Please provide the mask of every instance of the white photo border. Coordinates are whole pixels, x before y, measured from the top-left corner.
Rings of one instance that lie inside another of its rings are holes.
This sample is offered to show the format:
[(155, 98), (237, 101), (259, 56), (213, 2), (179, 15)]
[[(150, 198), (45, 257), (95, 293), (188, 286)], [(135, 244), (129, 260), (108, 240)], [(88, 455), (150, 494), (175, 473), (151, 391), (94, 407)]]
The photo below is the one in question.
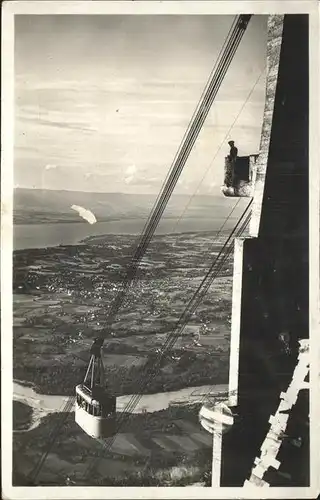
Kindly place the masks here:
[[(319, 166), (319, 68), (320, 40), (319, 33), (320, 11), (317, 0), (233, 1), (226, 0), (214, 1), (169, 1), (89, 1), (29, 1), (6, 1), (2, 3), (2, 81), (1, 85), (2, 107), (1, 122), (2, 126), (1, 185), (1, 329), (1, 390), (2, 413), (1, 417), (2, 447), (2, 487), (3, 499), (51, 499), (152, 498), (215, 498), (219, 499), (246, 498), (272, 499), (315, 498), (320, 492), (319, 472), (320, 468), (319, 454), (320, 446), (320, 415), (319, 372), (320, 346), (318, 337), (320, 333), (319, 308)], [(145, 14), (200, 15), (242, 14), (246, 13), (263, 15), (278, 14), (309, 14), (310, 67), (309, 78), (310, 91), (309, 122), (310, 131), (309, 170), (309, 199), (310, 219), (309, 249), (310, 347), (311, 356), (310, 379), (311, 384), (310, 423), (311, 434), (310, 445), (310, 488), (266, 488), (250, 489), (222, 487), (218, 488), (152, 487), (12, 487), (12, 398), (13, 392), (12, 305), (13, 199), (14, 76), (14, 16), (27, 14), (42, 15), (72, 14), (93, 15), (138, 15)]]

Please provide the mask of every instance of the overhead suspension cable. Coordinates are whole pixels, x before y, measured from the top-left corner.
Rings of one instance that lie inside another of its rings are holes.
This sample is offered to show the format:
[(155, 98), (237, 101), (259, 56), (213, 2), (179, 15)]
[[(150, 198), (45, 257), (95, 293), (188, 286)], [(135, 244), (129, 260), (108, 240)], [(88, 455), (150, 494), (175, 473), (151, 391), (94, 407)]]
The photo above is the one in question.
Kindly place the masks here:
[[(220, 144), (213, 158), (207, 168), (204, 174), (192, 196), (189, 200), (185, 207), (183, 211), (177, 220), (173, 231), (175, 232), (179, 223), (185, 214), (192, 201), (192, 200), (198, 191), (203, 181), (222, 147), (231, 131), (234, 127), (240, 116), (242, 112), (249, 100), (261, 78), (267, 66), (265, 65), (259, 75), (241, 107), (235, 119), (225, 135), (223, 140)], [(219, 229), (216, 235), (217, 239), (221, 233), (239, 204), (241, 200), (240, 196), (235, 203), (231, 211), (228, 216), (224, 221), (222, 225)], [(207, 253), (209, 254), (212, 250), (210, 248)]]
[[(227, 241), (210, 267), (204, 278), (180, 317), (173, 332), (170, 332), (156, 360), (152, 359), (145, 367), (139, 382), (139, 392), (133, 395), (121, 413), (118, 422), (116, 433), (113, 437), (109, 438), (103, 445), (106, 452), (110, 450), (118, 434), (125, 423), (130, 419), (130, 415), (138, 404), (145, 390), (161, 369), (161, 362), (165, 356), (173, 347), (177, 339), (181, 334), (187, 323), (201, 302), (215, 279), (219, 274), (233, 251), (233, 246), (234, 238), (242, 234), (247, 227), (250, 221), (251, 215), (249, 210), (252, 202), (250, 202), (229, 237)], [(96, 467), (98, 459), (94, 459), (92, 464), (88, 468), (86, 476), (89, 476), (91, 471)]]
[[(223, 246), (218, 255), (213, 262), (195, 293), (193, 295), (176, 324), (174, 331), (169, 333), (160, 353), (156, 362), (159, 363), (166, 354), (168, 349), (171, 344), (173, 337), (177, 338), (178, 335), (181, 335), (182, 331), (189, 320), (195, 309), (194, 308), (195, 302), (198, 306), (199, 302), (196, 302), (201, 294), (200, 301), (203, 298), (214, 279), (219, 273), (226, 260), (232, 251), (234, 235), (237, 229), (238, 234), (243, 231), (246, 226), (250, 214), (245, 217), (245, 214), (248, 212), (249, 208), (248, 206), (243, 215), (228, 238), (227, 242)], [(147, 386), (148, 383), (144, 373), (141, 377), (140, 381), (143, 386)], [(152, 362), (151, 369), (154, 370), (155, 363), (153, 359)]]
[[(124, 424), (130, 419), (130, 415), (138, 403), (142, 396), (141, 389), (138, 395), (133, 396), (125, 408), (120, 416), (118, 425), (117, 430), (117, 434)], [(149, 368), (149, 382), (155, 377), (157, 372), (160, 368), (160, 364), (159, 361), (156, 365)], [(223, 261), (220, 263), (217, 274), (213, 276), (213, 280), (216, 275), (217, 275), (228, 258), (232, 252), (232, 246), (225, 255)], [(116, 435), (103, 444), (106, 451), (109, 451), (115, 441)], [(250, 219), (250, 214), (243, 223), (239, 229), (238, 234), (242, 234), (242, 233), (247, 226)], [(88, 470), (89, 473), (95, 468), (98, 460), (97, 458), (92, 465)], [(197, 308), (203, 297), (202, 293), (201, 296), (198, 300), (194, 305), (194, 310)], [(171, 349), (175, 341), (175, 340), (172, 336), (171, 345)], [(175, 336), (176, 335), (181, 333), (181, 329), (180, 332), (176, 332)], [(143, 384), (146, 386), (146, 383)]]
[[(236, 226), (223, 247), (207, 272), (204, 278), (180, 317), (173, 332), (170, 332), (162, 348), (162, 352), (158, 357), (157, 365), (162, 360), (163, 356), (167, 354), (167, 350), (173, 346), (172, 340), (177, 338), (182, 332), (185, 326), (211, 285), (216, 276), (218, 275), (227, 259), (232, 252), (234, 235), (236, 232), (236, 228), (238, 234), (242, 233), (247, 225), (250, 218), (250, 213), (245, 218), (245, 212), (243, 216)], [(143, 385), (142, 389), (146, 387), (148, 383), (144, 374), (141, 378), (141, 382)], [(151, 371), (154, 372), (155, 363), (152, 359)]]
[[(157, 227), (188, 157), (203, 124), (207, 116), (213, 101), (220, 87), (222, 81), (228, 69), (243, 36), (251, 15), (240, 15), (230, 36), (213, 76), (203, 97), (196, 115), (183, 143), (171, 168), (170, 173), (158, 199), (147, 221), (138, 245), (127, 270), (125, 278), (122, 283), (122, 287), (118, 293), (109, 310), (107, 320), (110, 326), (114, 320), (116, 315), (124, 300), (128, 288), (136, 276), (138, 267)], [(104, 335), (96, 338), (92, 347), (92, 353), (96, 355), (100, 355), (100, 351), (104, 341)]]
[(35, 483), (37, 477), (42, 467), (56, 440), (56, 439), (64, 425), (73, 407), (76, 398), (68, 398), (68, 399), (60, 414), (59, 412), (57, 417), (58, 421), (55, 427), (54, 427), (49, 435), (49, 438), (44, 452), (35, 466), (29, 474), (28, 479), (31, 483)]
[(226, 141), (230, 133), (233, 129), (249, 100), (255, 89), (262, 77), (266, 68), (266, 64), (262, 70), (246, 98), (237, 115), (235, 119), (229, 128), (223, 139), (220, 144), (214, 156), (208, 166), (196, 188), (193, 194), (189, 199), (183, 211), (177, 220), (174, 228), (173, 232), (176, 232), (177, 227), (187, 211), (198, 191), (219, 153)]
[[(218, 91), (251, 18), (251, 15), (240, 15), (236, 19), (228, 35), (223, 52), (220, 57), (213, 75), (209, 82), (196, 112), (193, 120), (184, 140), (181, 145), (168, 175), (165, 183), (146, 223), (139, 242), (122, 284), (122, 288), (118, 293), (109, 310), (107, 320), (110, 326), (114, 320), (116, 315), (124, 300), (128, 288), (136, 276), (138, 266), (149, 244), (161, 218), (193, 146), (198, 136), (200, 130), (208, 114), (213, 101)], [(53, 445), (56, 437), (65, 421), (68, 417), (68, 412), (54, 430), (48, 448), (30, 475), (35, 480), (42, 466), (45, 459)], [(96, 338), (93, 344), (91, 352), (95, 355), (100, 356), (100, 352), (105, 338), (101, 336)], [(75, 397), (71, 397), (67, 402), (63, 411), (66, 412), (70, 406), (72, 407), (75, 401)]]
[[(209, 86), (212, 81), (212, 79), (218, 65), (218, 62), (221, 60), (223, 52), (225, 51), (226, 47), (232, 32), (234, 30), (237, 20), (237, 16), (235, 16), (224, 43), (220, 51), (213, 68), (210, 74), (206, 85), (201, 95), (198, 103), (189, 122), (188, 126), (184, 134), (179, 147), (180, 149), (187, 137), (187, 135), (193, 124), (197, 113), (200, 107), (202, 101)], [(167, 182), (171, 172), (170, 168), (163, 184), (164, 186)], [(157, 203), (161, 195), (161, 190), (157, 197), (155, 204)], [(175, 162), (178, 156), (179, 149), (174, 158), (173, 163)], [(150, 218), (150, 214), (147, 220), (147, 224)]]
[[(177, 322), (175, 330), (168, 335), (161, 352), (156, 361), (152, 360), (151, 366), (147, 364), (145, 369), (138, 383), (140, 389), (139, 393), (132, 396), (118, 419), (117, 434), (128, 419), (128, 412), (132, 412), (139, 402), (145, 389), (149, 383), (156, 375), (160, 369), (160, 365), (164, 355), (170, 349), (172, 349), (177, 338), (182, 332), (189, 319), (198, 306), (206, 292), (209, 288), (232, 252), (233, 246), (233, 241), (236, 236), (242, 233), (248, 224), (250, 217), (247, 213), (252, 202), (250, 202), (222, 248), (210, 268), (200, 285)], [(62, 411), (57, 424), (50, 435), (48, 444), (45, 451), (32, 471), (29, 475), (29, 480), (34, 483), (44, 463), (54, 444), (56, 439), (68, 417), (71, 410), (75, 402), (75, 397), (70, 397)], [(106, 444), (103, 445), (106, 451), (110, 450), (117, 435), (107, 440)], [(198, 297), (201, 292), (200, 299)]]

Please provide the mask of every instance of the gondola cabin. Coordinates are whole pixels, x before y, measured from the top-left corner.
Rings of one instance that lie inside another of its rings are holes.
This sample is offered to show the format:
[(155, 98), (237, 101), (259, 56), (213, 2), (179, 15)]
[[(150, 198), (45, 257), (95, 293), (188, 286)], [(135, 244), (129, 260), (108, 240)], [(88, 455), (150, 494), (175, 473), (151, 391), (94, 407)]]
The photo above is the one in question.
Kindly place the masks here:
[[(116, 397), (108, 392), (104, 383), (103, 368), (101, 357), (97, 359), (92, 355), (84, 382), (76, 387), (75, 422), (82, 428), (85, 433), (94, 438), (107, 438), (113, 436), (116, 431)], [(101, 373), (97, 382), (95, 375), (95, 369)]]
[(253, 193), (253, 188), (255, 176), (257, 159), (258, 159), (258, 155), (253, 155), (249, 156), (240, 156), (236, 158), (235, 162), (231, 161), (228, 156), (225, 159), (225, 167), (224, 184), (222, 187), (222, 191), (225, 196), (232, 197), (252, 197)]
[(116, 397), (108, 394), (101, 387), (101, 393), (99, 394), (92, 395), (86, 386), (82, 384), (76, 387), (76, 398), (75, 421), (88, 435), (94, 438), (105, 438), (113, 436), (116, 430), (115, 426), (116, 422), (115, 418), (116, 412)]

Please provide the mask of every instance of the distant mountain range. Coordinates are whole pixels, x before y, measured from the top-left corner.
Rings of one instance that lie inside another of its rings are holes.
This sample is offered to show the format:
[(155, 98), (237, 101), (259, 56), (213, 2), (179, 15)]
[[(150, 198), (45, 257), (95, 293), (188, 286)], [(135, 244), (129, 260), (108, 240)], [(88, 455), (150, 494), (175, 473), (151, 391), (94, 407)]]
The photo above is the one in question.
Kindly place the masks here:
[[(117, 220), (146, 218), (150, 212), (156, 200), (156, 195), (141, 195), (117, 193), (92, 193), (88, 192), (48, 190), (16, 188), (14, 192), (14, 224), (21, 224), (71, 222), (78, 222), (82, 220), (76, 212), (71, 209), (71, 205), (79, 205), (93, 212), (98, 222)], [(237, 200), (230, 198), (226, 198), (221, 194), (191, 197), (187, 195), (172, 195), (164, 214), (164, 218), (178, 218), (184, 211), (186, 207), (190, 203), (183, 217), (192, 218), (202, 218), (225, 219)], [(233, 219), (239, 217), (244, 205), (242, 201), (232, 215)]]

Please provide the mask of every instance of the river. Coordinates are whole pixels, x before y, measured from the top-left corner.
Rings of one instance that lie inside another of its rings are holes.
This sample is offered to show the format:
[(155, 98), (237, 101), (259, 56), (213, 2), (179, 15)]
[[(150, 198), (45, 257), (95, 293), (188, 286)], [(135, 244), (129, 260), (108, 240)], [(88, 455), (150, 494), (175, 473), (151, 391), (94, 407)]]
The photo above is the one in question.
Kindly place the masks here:
[[(133, 411), (135, 413), (150, 412), (154, 412), (166, 409), (171, 403), (178, 402), (182, 404), (192, 401), (196, 402), (201, 400), (203, 394), (207, 394), (210, 390), (210, 395), (216, 395), (227, 392), (228, 388), (227, 383), (213, 386), (205, 386), (184, 388), (180, 390), (153, 394), (143, 395)], [(31, 426), (26, 430), (29, 431), (37, 427), (40, 423), (42, 418), (51, 413), (62, 411), (69, 397), (60, 395), (51, 395), (39, 394), (32, 388), (26, 386), (19, 382), (14, 381), (13, 388), (13, 399), (27, 405), (33, 409), (33, 416)], [(117, 411), (122, 412), (133, 395), (125, 395), (117, 398)]]

